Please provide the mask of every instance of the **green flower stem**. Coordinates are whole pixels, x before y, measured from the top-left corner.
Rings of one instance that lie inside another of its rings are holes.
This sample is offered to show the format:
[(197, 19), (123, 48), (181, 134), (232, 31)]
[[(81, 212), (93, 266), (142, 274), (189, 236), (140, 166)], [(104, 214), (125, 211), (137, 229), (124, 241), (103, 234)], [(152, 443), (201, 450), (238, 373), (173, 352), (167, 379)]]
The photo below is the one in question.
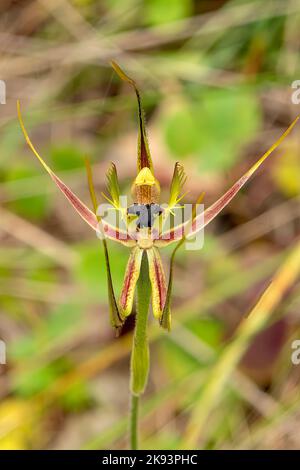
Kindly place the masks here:
[(147, 335), (147, 325), (151, 293), (151, 289), (148, 268), (148, 262), (146, 253), (144, 251), (142, 259), (140, 274), (137, 284), (137, 294), (136, 321), (133, 342), (131, 360), (131, 371), (130, 386), (132, 397), (131, 396), (130, 438), (132, 449), (137, 449), (138, 439), (138, 406), (139, 396), (143, 393), (147, 383), (149, 368), (149, 347)]

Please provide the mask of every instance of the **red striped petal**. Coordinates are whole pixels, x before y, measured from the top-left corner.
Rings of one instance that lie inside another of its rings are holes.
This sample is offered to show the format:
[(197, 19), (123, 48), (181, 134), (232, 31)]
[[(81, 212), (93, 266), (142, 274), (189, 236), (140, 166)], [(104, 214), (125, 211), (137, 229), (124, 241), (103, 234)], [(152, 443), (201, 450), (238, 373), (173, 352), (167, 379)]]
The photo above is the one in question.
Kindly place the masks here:
[[(31, 141), (26, 130), (22, 119), (19, 102), (17, 102), (18, 114), (19, 120), (25, 139), (31, 150), (46, 170), (52, 179), (73, 207), (85, 222), (96, 231), (99, 230), (99, 223), (97, 217), (72, 191), (50, 168), (36, 150)], [(106, 237), (112, 240), (128, 246), (134, 246), (136, 237), (134, 233), (127, 233), (103, 221), (102, 222), (102, 229)]]
[(142, 257), (143, 251), (139, 247), (135, 247), (132, 251), (127, 264), (123, 285), (119, 303), (122, 315), (127, 316), (131, 314), (136, 284), (139, 277)]
[(185, 233), (185, 228), (189, 225), (189, 221), (161, 234), (160, 238), (155, 243), (156, 246), (160, 246), (162, 247), (179, 240), (186, 236), (191, 237), (195, 235), (213, 220), (230, 202), (249, 179), (266, 159), (280, 144), (289, 133), (298, 121), (299, 117), (297, 117), (280, 137), (267, 151), (232, 187), (212, 205), (204, 211), (204, 219), (202, 214), (195, 218), (191, 229), (188, 230), (188, 233)]

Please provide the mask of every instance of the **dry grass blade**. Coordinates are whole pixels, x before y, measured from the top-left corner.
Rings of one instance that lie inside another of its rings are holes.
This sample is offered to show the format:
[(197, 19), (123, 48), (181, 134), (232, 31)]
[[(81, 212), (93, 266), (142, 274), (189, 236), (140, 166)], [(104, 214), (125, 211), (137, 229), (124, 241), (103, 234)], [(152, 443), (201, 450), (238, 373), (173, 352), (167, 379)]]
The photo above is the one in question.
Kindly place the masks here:
[(262, 330), (270, 318), (273, 311), (278, 305), (289, 288), (294, 283), (298, 276), (300, 271), (300, 242), (299, 242), (279, 269), (274, 277), (272, 282), (266, 290), (256, 305), (245, 320), (241, 323), (234, 338), (221, 355), (219, 359), (211, 371), (207, 381), (199, 398), (192, 411), (183, 440), (183, 447), (192, 449), (197, 446), (210, 413), (216, 404), (227, 382), (250, 342), (255, 335)]

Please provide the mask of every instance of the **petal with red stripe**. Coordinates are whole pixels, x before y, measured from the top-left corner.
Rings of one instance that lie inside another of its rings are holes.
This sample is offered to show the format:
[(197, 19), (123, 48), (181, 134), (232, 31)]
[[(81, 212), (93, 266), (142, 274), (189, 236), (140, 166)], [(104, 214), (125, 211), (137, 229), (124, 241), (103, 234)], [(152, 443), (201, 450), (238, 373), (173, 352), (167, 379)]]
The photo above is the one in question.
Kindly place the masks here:
[[(28, 145), (34, 154), (46, 170), (52, 179), (70, 203), (85, 222), (96, 231), (99, 230), (99, 222), (97, 217), (72, 191), (50, 168), (36, 150), (31, 141), (25, 128), (21, 114), (19, 101), (17, 103), (17, 107), (19, 120), (23, 134)], [(103, 221), (101, 229), (107, 238), (125, 245), (132, 246), (135, 242), (134, 240), (135, 234), (127, 233)]]
[(250, 169), (236, 182), (232, 186), (230, 189), (213, 204), (205, 210), (203, 214), (195, 218), (191, 228), (189, 221), (175, 227), (168, 231), (163, 232), (155, 243), (155, 245), (161, 247), (166, 246), (185, 237), (191, 237), (195, 235), (207, 225), (225, 208), (261, 165), (267, 158), (280, 144), (291, 131), (299, 119), (299, 115), (280, 137)]
[(119, 302), (120, 309), (123, 316), (127, 316), (131, 314), (133, 303), (136, 284), (139, 277), (143, 250), (136, 246), (132, 251), (129, 258), (127, 265), (121, 294)]

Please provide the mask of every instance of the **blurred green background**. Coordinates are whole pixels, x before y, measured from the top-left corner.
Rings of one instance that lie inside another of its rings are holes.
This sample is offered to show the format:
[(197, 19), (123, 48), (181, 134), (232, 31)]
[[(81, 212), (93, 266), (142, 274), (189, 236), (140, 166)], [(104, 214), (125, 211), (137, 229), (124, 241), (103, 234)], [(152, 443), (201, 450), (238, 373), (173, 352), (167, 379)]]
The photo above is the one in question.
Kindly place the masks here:
[[(188, 176), (188, 201), (193, 201), (204, 190), (206, 206), (218, 198), (277, 138), (299, 112), (299, 105), (292, 103), (292, 82), (300, 78), (300, 0), (275, 1), (201, 0), (2, 0), (0, 6), (0, 78), (7, 86), (6, 104), (0, 105), (0, 338), (7, 344), (7, 365), (0, 365), (0, 449), (124, 448), (127, 444), (128, 375), (133, 320), (131, 316), (117, 340), (109, 324), (103, 250), (99, 240), (78, 217), (27, 148), (16, 118), (16, 100), (21, 99), (24, 118), (33, 141), (51, 168), (90, 206), (83, 156), (91, 157), (98, 195), (105, 189), (105, 173), (110, 161), (116, 162), (123, 191), (128, 191), (135, 172), (137, 129), (136, 103), (133, 91), (116, 76), (108, 62), (114, 58), (138, 83), (142, 93), (155, 172), (163, 187), (162, 200), (166, 201), (175, 161), (181, 160)], [(214, 361), (226, 347), (238, 324), (250, 312), (299, 235), (300, 168), (299, 125), (246, 187), (206, 231), (204, 248), (197, 252), (179, 251), (175, 268), (172, 333), (167, 334), (151, 319), (151, 369), (149, 385), (142, 401), (141, 420), (142, 447), (150, 449), (182, 448), (184, 429)], [(200, 439), (201, 448), (300, 448), (299, 368), (291, 363), (291, 342), (300, 335), (300, 282), (293, 285), (275, 310), (270, 324), (257, 336), (222, 392)], [(128, 252), (126, 248), (109, 245), (115, 289), (120, 292)], [(167, 270), (170, 249), (161, 253)]]

